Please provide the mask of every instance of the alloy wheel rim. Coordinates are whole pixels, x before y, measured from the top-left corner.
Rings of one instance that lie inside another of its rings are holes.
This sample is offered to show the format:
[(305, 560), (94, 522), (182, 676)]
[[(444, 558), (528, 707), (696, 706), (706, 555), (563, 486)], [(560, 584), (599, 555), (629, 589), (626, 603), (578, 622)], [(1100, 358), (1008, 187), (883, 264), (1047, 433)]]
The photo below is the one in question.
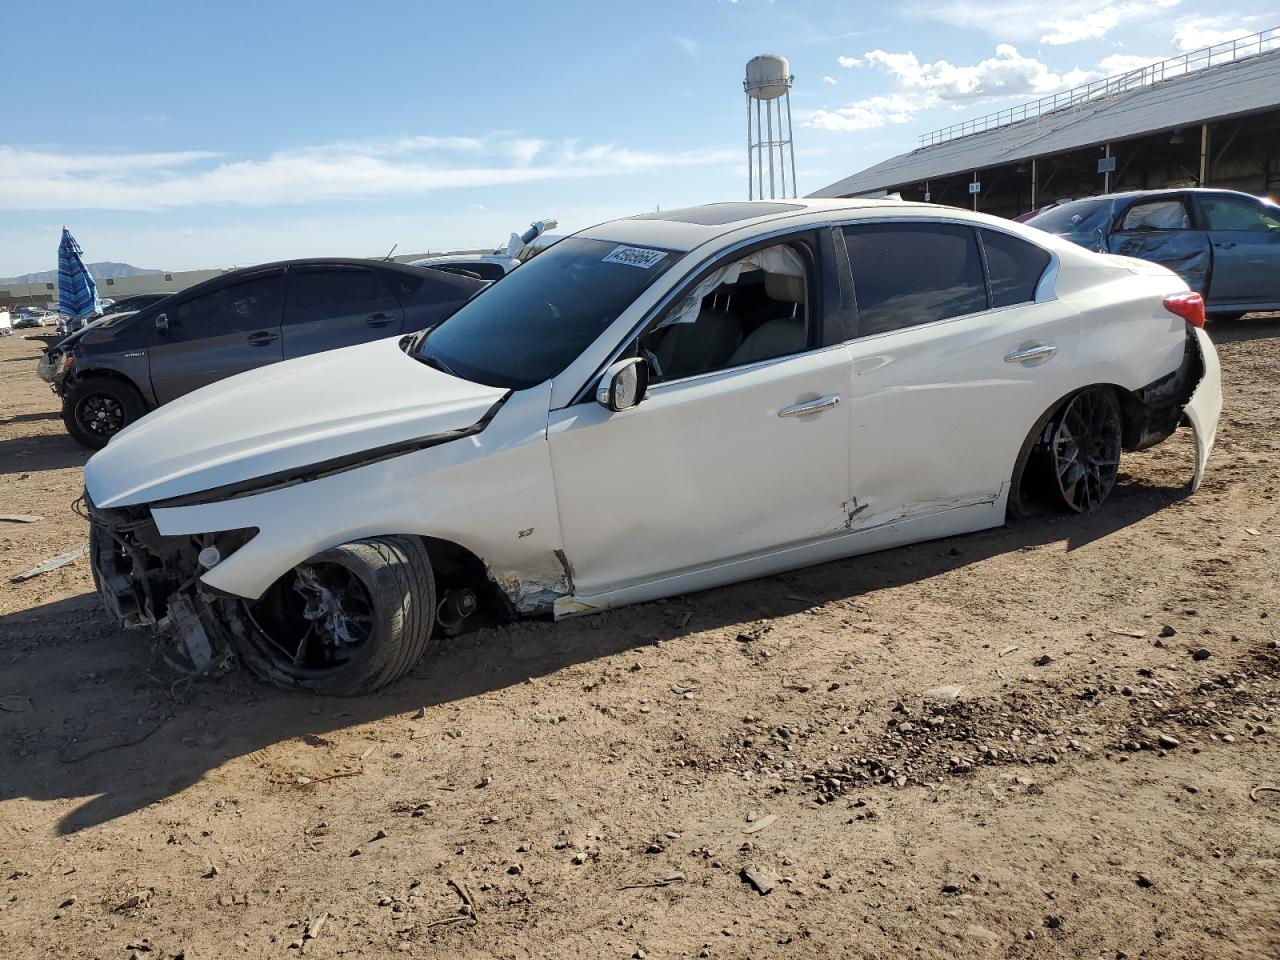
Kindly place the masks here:
[(1113, 404), (1096, 391), (1086, 391), (1077, 395), (1068, 405), (1053, 434), (1051, 445), (1054, 472), (1063, 501), (1075, 512), (1086, 512), (1100, 505), (1110, 493), (1116, 481), (1121, 450), (1121, 434), (1119, 418)]
[(119, 431), (124, 425), (125, 415), (123, 406), (119, 401), (107, 394), (95, 393), (84, 398), (77, 407), (76, 418), (82, 428), (91, 433), (100, 436), (109, 436)]
[(345, 666), (368, 649), (374, 626), (374, 613), (371, 595), (362, 581), (348, 568), (338, 563), (312, 562), (297, 567), (280, 582), (270, 612), (255, 604), (246, 604), (246, 612), (264, 641), (259, 648), (282, 668), (293, 673), (334, 670)]

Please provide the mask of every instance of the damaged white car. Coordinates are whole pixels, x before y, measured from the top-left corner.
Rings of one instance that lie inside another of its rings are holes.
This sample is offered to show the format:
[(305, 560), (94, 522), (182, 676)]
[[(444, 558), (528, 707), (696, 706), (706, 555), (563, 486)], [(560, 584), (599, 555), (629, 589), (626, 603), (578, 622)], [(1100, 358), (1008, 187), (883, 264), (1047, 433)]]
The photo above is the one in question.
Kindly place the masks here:
[(94, 572), (105, 603), (125, 624), (158, 626), (202, 663), (227, 646), (260, 676), (281, 686), (348, 695), (374, 689), (406, 673), (441, 633), (456, 632), (479, 606), (499, 615), (574, 615), (719, 585), (888, 547), (997, 526), (1031, 486), (1078, 512), (1100, 507), (1114, 486), (1121, 452), (1155, 445), (1185, 421), (1195, 433), (1197, 486), (1214, 438), (1221, 402), (1218, 360), (1203, 327), (1203, 303), (1175, 274), (1155, 264), (1095, 253), (1028, 227), (955, 209), (899, 202), (846, 200), (714, 204), (617, 220), (572, 235), (497, 282), (434, 330), (275, 364), (201, 389), (143, 418), (115, 437), (85, 468)]

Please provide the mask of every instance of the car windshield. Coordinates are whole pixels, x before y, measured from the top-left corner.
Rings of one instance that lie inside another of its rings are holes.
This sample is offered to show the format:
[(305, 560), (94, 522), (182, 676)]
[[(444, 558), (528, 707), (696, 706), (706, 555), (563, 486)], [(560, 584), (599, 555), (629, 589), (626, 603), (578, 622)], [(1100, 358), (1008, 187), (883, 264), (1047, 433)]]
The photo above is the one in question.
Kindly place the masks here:
[(1052, 208), (1027, 220), (1026, 224), (1061, 236), (1091, 234), (1098, 230), (1106, 232), (1114, 206), (1114, 199), (1110, 197), (1100, 197), (1069, 202)]
[(648, 287), (680, 257), (666, 250), (581, 238), (568, 238), (539, 254), (472, 299), (418, 343), (414, 356), (460, 377), (493, 386), (524, 390), (558, 375)]

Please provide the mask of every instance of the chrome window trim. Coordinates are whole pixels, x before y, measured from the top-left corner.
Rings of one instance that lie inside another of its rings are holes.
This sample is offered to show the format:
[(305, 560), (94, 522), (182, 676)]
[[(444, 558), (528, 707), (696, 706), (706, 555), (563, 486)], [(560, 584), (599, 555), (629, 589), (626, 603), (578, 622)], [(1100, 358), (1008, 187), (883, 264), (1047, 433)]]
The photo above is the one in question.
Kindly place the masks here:
[[(867, 340), (874, 340), (909, 330), (923, 329), (980, 316), (999, 313), (1033, 304), (1057, 301), (1056, 282), (1060, 264), (1060, 258), (1057, 252), (1044, 246), (1013, 231), (1005, 230), (996, 225), (975, 222), (969, 219), (934, 215), (922, 217), (871, 217), (848, 221), (833, 222), (832, 226), (842, 231), (844, 227), (876, 223), (941, 223), (966, 226), (976, 230), (986, 229), (1009, 236), (1038, 248), (1049, 256), (1049, 260), (1037, 284), (1033, 300), (996, 307), (989, 307), (982, 310), (882, 332), (857, 336), (845, 343), (851, 344)], [(984, 269), (984, 286), (989, 287), (989, 280)], [(857, 290), (855, 282), (854, 297), (856, 302)]]

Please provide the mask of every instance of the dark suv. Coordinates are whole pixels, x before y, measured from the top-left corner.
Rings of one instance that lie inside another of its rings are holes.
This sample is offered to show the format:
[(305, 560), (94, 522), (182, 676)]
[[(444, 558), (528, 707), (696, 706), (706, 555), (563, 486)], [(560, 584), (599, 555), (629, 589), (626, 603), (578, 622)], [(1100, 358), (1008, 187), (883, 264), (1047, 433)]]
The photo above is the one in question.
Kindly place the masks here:
[(312, 259), (273, 263), (232, 271), (184, 290), (128, 316), (106, 317), (49, 347), (38, 371), (63, 399), (63, 418), (70, 435), (92, 449), (104, 446), (110, 437), (154, 408), (215, 381), (274, 362), (433, 327), (488, 284), (471, 277), (388, 262), (347, 259)]

